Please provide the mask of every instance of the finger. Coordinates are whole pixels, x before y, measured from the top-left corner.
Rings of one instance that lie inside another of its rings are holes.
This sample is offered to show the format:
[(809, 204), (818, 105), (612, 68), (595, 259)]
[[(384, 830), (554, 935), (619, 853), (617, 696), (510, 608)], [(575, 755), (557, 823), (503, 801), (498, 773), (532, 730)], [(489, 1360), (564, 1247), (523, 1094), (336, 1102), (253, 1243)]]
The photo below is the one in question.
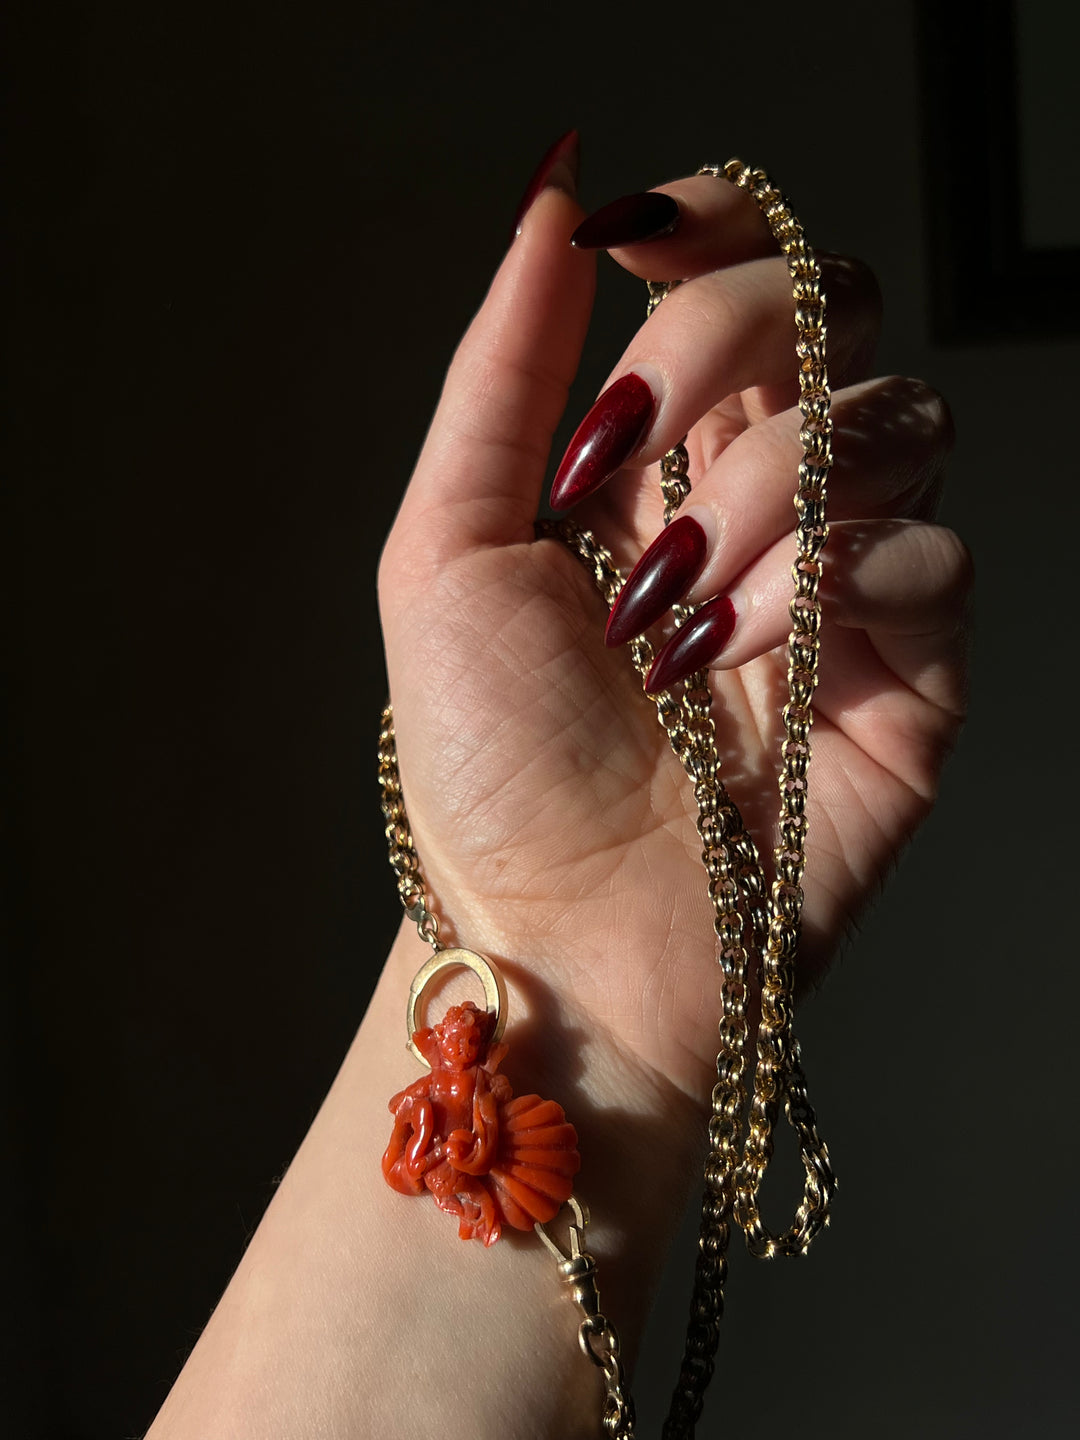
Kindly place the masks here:
[[(818, 258), (827, 308), (828, 364), (830, 383), (833, 390), (852, 386), (874, 375), (877, 348), (882, 326), (882, 298), (876, 275), (857, 258), (820, 252)], [(786, 370), (779, 384), (765, 382), (739, 394), (736, 412), (744, 425), (752, 425), (787, 408), (797, 400), (799, 388), (795, 370)]]
[[(644, 466), (657, 460), (730, 395), (754, 389), (770, 410), (785, 409), (797, 399), (796, 331), (790, 279), (783, 259), (756, 260), (701, 276), (673, 291), (643, 325), (613, 371), (606, 388), (576, 432), (557, 471), (551, 494), (553, 508), (565, 509), (594, 493), (625, 465)], [(830, 262), (830, 274), (843, 273), (838, 303), (828, 315), (832, 384), (840, 386), (846, 373), (860, 366), (873, 348), (881, 318), (878, 292), (870, 272), (856, 262)], [(624, 416), (623, 389), (632, 383), (645, 393), (648, 404)]]
[[(823, 680), (814, 706), (869, 755), (917, 788), (930, 784), (965, 709), (968, 627), (972, 566), (967, 550), (953, 531), (914, 520), (843, 521), (830, 528), (821, 591), (823, 622)], [(792, 541), (778, 542), (746, 571), (726, 595), (697, 611), (659, 652), (649, 683), (650, 690), (664, 689), (699, 667), (733, 670), (785, 645), (790, 629)], [(722, 649), (709, 655), (710, 630), (718, 634), (727, 627)]]
[[(621, 644), (655, 624), (671, 606), (685, 599), (698, 604), (729, 588), (759, 555), (793, 531), (793, 503), (803, 453), (800, 412), (792, 409), (740, 433), (698, 481), (674, 522), (656, 535), (656, 499), (650, 490), (641, 493), (636, 513), (627, 518), (629, 536), (655, 536), (638, 559), (640, 540), (630, 548), (634, 565), (608, 622), (608, 644)], [(936, 511), (942, 487), (942, 473), (954, 437), (950, 414), (942, 398), (921, 381), (891, 376), (842, 391), (832, 401), (834, 463), (829, 475), (829, 512), (834, 520), (894, 517), (930, 519)]]
[[(884, 518), (932, 519), (940, 500), (944, 469), (954, 438), (950, 411), (941, 396), (920, 380), (889, 376), (842, 391), (832, 398), (833, 464), (828, 477), (828, 506), (831, 521)], [(708, 559), (687, 597), (696, 604), (730, 584), (763, 551), (792, 533), (794, 522), (793, 504), (803, 452), (800, 411), (791, 409), (743, 432), (725, 449), (694, 488), (680, 514), (694, 517), (706, 532)]]
[(531, 539), (553, 432), (561, 416), (585, 336), (594, 292), (593, 258), (572, 249), (567, 240), (581, 212), (575, 201), (560, 189), (548, 188), (533, 203), (482, 305), (454, 356), (432, 424), (387, 547), (393, 561), (422, 575), (473, 548)]
[(607, 249), (621, 266), (639, 278), (660, 281), (683, 280), (747, 260), (775, 254), (776, 243), (761, 212), (748, 194), (725, 180), (710, 176), (693, 176), (638, 194), (621, 197), (588, 216), (573, 234), (572, 243), (580, 249)]

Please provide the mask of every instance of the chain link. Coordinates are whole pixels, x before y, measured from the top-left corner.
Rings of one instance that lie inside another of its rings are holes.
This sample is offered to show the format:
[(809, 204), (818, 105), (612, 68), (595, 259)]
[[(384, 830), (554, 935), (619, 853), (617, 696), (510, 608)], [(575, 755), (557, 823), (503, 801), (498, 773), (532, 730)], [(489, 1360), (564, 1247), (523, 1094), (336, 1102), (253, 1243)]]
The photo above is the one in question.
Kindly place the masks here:
[(565, 1250), (553, 1239), (546, 1225), (536, 1222), (534, 1229), (557, 1263), (558, 1273), (570, 1289), (571, 1297), (584, 1315), (578, 1331), (579, 1344), (586, 1358), (602, 1372), (605, 1386), (605, 1398), (602, 1420), (604, 1433), (618, 1440), (633, 1440), (635, 1421), (634, 1409), (622, 1366), (618, 1334), (601, 1310), (596, 1275), (596, 1260), (584, 1247), (585, 1230), (589, 1222), (588, 1208), (573, 1195), (567, 1203), (572, 1215), (568, 1230), (569, 1249)]
[[(681, 1369), (663, 1432), (664, 1440), (692, 1437), (715, 1364), (732, 1221), (744, 1232), (749, 1250), (758, 1257), (802, 1254), (826, 1224), (836, 1183), (809, 1098), (793, 1023), (794, 962), (801, 928), (810, 735), (819, 657), (821, 553), (828, 537), (825, 509), (827, 475), (832, 463), (830, 393), (826, 361), (825, 303), (820, 268), (788, 203), (764, 173), (734, 160), (699, 170), (746, 190), (761, 210), (789, 266), (795, 310), (803, 458), (799, 466), (787, 678), (779, 772), (779, 841), (773, 853), (775, 878), (768, 884), (759, 853), (721, 779), (707, 670), (691, 675), (677, 698), (668, 692), (650, 695), (673, 752), (693, 784), (702, 862), (707, 876), (720, 966), (722, 1003), (693, 1291)], [(605, 1382), (604, 1434), (623, 1440), (634, 1435), (634, 1412), (621, 1365), (618, 1333), (600, 1310), (593, 1257), (583, 1248), (587, 1211), (573, 1198), (569, 1254), (559, 1249), (542, 1225), (537, 1227), (583, 1315), (578, 1342)], [(383, 711), (379, 750), (379, 773), (388, 847), (402, 903), (426, 943), (439, 950), (438, 922), (431, 912), (402, 797), (390, 705)], [(774, 1235), (762, 1221), (758, 1196), (771, 1156), (781, 1107), (796, 1136), (806, 1176), (802, 1199), (788, 1230)], [(540, 523), (538, 534), (559, 539), (587, 566), (609, 609), (622, 589), (623, 576), (596, 537), (567, 521)], [(680, 442), (660, 462), (665, 525), (690, 492), (686, 447)], [(760, 976), (761, 1000), (752, 1091), (747, 1105), (748, 976), (752, 956)], [(644, 683), (654, 657), (651, 645), (641, 636), (630, 644), (631, 659)], [(649, 315), (680, 282), (649, 282)], [(695, 607), (675, 607), (676, 624), (686, 623)]]
[(437, 953), (441, 948), (438, 917), (427, 907), (427, 888), (413, 840), (404, 801), (397, 755), (392, 706), (388, 701), (382, 712), (378, 750), (378, 774), (389, 859), (396, 878), (399, 897), (408, 918), (415, 923), (421, 939)]

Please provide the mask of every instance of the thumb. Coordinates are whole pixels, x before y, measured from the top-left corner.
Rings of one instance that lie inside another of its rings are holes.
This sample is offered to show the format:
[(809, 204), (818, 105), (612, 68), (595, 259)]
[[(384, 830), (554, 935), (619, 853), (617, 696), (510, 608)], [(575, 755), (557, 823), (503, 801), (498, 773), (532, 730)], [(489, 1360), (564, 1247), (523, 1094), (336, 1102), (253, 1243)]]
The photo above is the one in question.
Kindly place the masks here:
[(459, 346), (450, 367), (435, 416), (387, 544), (383, 565), (422, 582), (439, 567), (476, 548), (531, 540), (553, 433), (563, 411), (587, 330), (595, 284), (594, 258), (571, 247), (569, 238), (583, 213), (573, 197), (551, 186), (540, 193), (526, 215), (482, 305)]

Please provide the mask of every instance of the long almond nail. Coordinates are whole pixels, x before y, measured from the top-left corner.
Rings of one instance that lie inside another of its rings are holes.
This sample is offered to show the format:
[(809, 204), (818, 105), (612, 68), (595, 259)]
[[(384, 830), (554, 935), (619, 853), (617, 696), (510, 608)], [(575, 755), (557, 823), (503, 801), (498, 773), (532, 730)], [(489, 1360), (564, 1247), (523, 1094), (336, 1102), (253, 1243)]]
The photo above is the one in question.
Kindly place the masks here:
[(645, 631), (686, 593), (703, 568), (707, 553), (707, 539), (703, 527), (689, 515), (676, 519), (658, 536), (641, 556), (624, 585), (610, 614), (605, 634), (605, 645), (615, 648)]
[(657, 654), (646, 681), (646, 690), (652, 695), (668, 689), (709, 664), (718, 657), (728, 643), (735, 628), (736, 613), (730, 598), (720, 595), (705, 603), (675, 633)]
[(571, 244), (580, 249), (609, 249), (651, 241), (671, 234), (678, 225), (681, 213), (678, 203), (670, 196), (656, 192), (647, 192), (622, 197), (604, 206), (582, 221), (571, 237)]
[(629, 373), (613, 383), (597, 400), (577, 429), (561, 462), (552, 485), (551, 504), (555, 510), (567, 509), (598, 489), (620, 469), (639, 447), (650, 426), (656, 406), (651, 386), (637, 374)]
[(580, 154), (580, 144), (578, 130), (570, 129), (550, 146), (531, 177), (520, 202), (514, 219), (513, 237), (520, 233), (524, 217), (540, 193), (551, 185), (561, 188), (573, 196), (576, 192)]

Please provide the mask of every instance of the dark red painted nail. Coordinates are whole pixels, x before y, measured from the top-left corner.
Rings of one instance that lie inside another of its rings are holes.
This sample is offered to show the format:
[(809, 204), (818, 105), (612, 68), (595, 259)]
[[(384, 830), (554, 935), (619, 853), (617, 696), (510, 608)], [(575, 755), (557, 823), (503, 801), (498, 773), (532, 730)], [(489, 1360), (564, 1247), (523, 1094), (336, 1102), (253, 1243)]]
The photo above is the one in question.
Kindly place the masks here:
[(639, 376), (630, 372), (613, 383), (597, 400), (578, 427), (561, 462), (552, 485), (550, 503), (557, 511), (568, 508), (596, 490), (615, 474), (637, 449), (649, 428), (656, 407), (651, 387)]
[(588, 216), (577, 228), (571, 238), (571, 245), (581, 249), (609, 249), (651, 241), (668, 235), (674, 231), (680, 219), (680, 210), (677, 202), (670, 196), (654, 191), (621, 197)]
[(736, 617), (733, 603), (724, 595), (707, 602), (677, 630), (656, 656), (646, 681), (647, 692), (654, 694), (667, 689), (715, 660), (728, 643), (734, 630)]
[(637, 562), (622, 589), (610, 614), (605, 634), (606, 646), (616, 647), (641, 634), (685, 594), (702, 570), (706, 559), (707, 537), (701, 525), (690, 516), (676, 518), (652, 543)]
[(525, 216), (540, 193), (550, 186), (555, 185), (571, 194), (576, 194), (580, 155), (579, 136), (577, 129), (571, 129), (561, 136), (548, 149), (533, 174), (518, 206), (513, 225), (513, 237), (519, 233)]

